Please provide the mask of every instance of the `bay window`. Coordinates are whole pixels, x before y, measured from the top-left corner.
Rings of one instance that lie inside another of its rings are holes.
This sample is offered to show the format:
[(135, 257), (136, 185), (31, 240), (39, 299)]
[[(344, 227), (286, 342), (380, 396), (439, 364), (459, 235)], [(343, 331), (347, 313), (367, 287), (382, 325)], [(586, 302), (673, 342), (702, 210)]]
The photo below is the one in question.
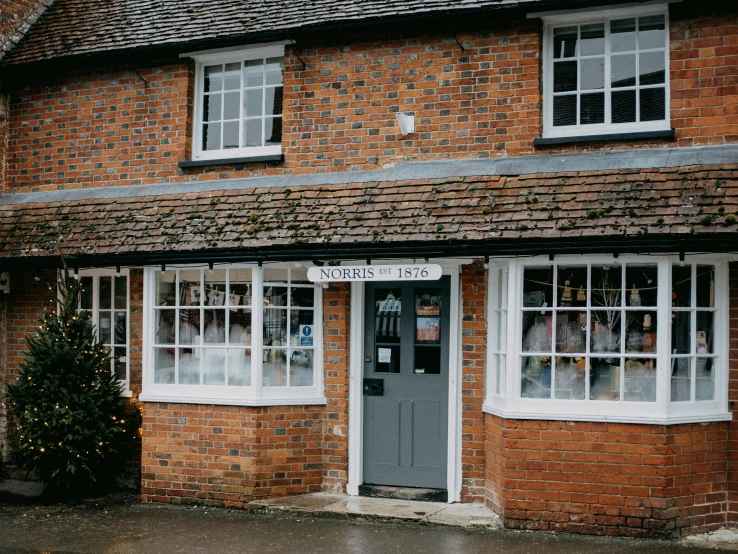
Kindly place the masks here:
[(253, 405), (282, 403), (293, 404), (323, 403), (322, 382), (322, 290), (308, 281), (306, 268), (231, 265), (212, 269), (186, 266), (160, 269), (147, 268), (145, 272), (146, 338), (143, 400), (152, 400)]
[[(676, 422), (727, 417), (727, 263), (719, 258), (695, 258), (688, 263), (671, 257), (643, 256), (624, 258), (582, 256), (549, 260), (514, 261), (490, 265), (487, 407), (493, 412), (518, 417), (548, 417), (566, 419)], [(510, 283), (503, 287), (504, 270)]]

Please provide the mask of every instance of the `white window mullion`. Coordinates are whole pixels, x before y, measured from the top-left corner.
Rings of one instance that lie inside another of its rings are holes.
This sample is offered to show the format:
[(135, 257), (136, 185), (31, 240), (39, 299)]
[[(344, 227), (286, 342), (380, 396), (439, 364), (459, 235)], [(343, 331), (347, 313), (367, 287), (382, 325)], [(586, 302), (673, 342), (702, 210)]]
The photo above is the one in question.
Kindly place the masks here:
[(690, 333), (689, 337), (690, 343), (690, 402), (694, 403), (696, 400), (696, 372), (697, 368), (696, 359), (696, 342), (697, 320), (697, 272), (697, 264), (691, 264), (691, 272), (690, 294), (691, 298), (690, 309)]
[(657, 344), (655, 365), (656, 369), (656, 402), (659, 414), (663, 417), (668, 416), (668, 407), (671, 383), (670, 358), (670, 326), (666, 323), (670, 321), (671, 300), (672, 265), (668, 258), (658, 262), (657, 275), (655, 281), (658, 287), (657, 304), (656, 308), (657, 318)]
[(252, 351), (251, 358), (252, 380), (252, 388), (256, 398), (260, 398), (263, 385), (263, 359), (264, 355), (263, 348), (263, 312), (264, 308), (263, 295), (263, 270), (261, 267), (252, 269)]

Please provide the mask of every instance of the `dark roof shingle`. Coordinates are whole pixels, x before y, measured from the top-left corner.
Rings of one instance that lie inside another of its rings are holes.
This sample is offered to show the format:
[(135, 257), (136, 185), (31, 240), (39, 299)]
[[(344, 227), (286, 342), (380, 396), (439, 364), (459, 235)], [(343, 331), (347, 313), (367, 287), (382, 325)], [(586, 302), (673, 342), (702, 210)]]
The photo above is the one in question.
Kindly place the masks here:
[(734, 243), (738, 205), (738, 165), (640, 170), (636, 169), (538, 175), (450, 178), (427, 181), (396, 181), (289, 189), (281, 187), (120, 198), (0, 206), (0, 259), (30, 260), (57, 256), (59, 245), (70, 255), (111, 259), (121, 255), (145, 255), (155, 262), (159, 254), (204, 253), (215, 251), (236, 251), (244, 254), (274, 252), (284, 248), (303, 249), (307, 257), (314, 248), (406, 247), (418, 244), (417, 252), (422, 255), (423, 247), (442, 244), (488, 245), (493, 255), (497, 244), (511, 252), (522, 241), (576, 242), (578, 249), (588, 239), (603, 242), (648, 236), (665, 242), (674, 237), (726, 237)]
[(22, 42), (4, 59), (4, 64), (18, 64), (62, 57), (144, 47), (183, 44), (195, 41), (226, 39), (250, 34), (271, 33), (312, 26), (343, 22), (355, 22), (373, 19), (479, 9), (521, 4), (543, 3), (547, 0), (279, 0), (56, 0)]

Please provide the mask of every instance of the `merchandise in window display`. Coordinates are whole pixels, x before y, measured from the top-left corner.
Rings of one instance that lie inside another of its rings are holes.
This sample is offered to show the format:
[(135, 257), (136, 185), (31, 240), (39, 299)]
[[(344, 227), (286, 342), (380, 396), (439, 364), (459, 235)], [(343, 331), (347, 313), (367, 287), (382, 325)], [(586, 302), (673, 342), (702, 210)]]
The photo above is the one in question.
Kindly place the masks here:
[(630, 293), (629, 302), (630, 307), (641, 307), (641, 299), (639, 291), (634, 284)]
[(645, 353), (651, 353), (656, 352), (656, 333), (652, 330), (651, 315), (645, 313), (643, 321), (643, 341), (642, 339), (643, 351)]
[(566, 280), (562, 293), (561, 300), (559, 305), (562, 307), (572, 307), (572, 290), (570, 286), (570, 281)]

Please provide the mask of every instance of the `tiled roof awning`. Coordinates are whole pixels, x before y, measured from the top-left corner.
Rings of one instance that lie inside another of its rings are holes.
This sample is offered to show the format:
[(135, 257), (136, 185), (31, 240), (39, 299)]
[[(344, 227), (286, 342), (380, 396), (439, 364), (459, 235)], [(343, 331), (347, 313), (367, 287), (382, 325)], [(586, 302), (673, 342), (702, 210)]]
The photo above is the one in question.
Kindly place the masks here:
[(541, 249), (589, 244), (600, 248), (647, 239), (654, 245), (699, 239), (721, 251), (735, 240), (738, 205), (738, 165), (643, 170), (636, 169), (538, 175), (447, 178), (437, 180), (380, 182), (288, 188), (283, 187), (214, 191), (172, 195), (144, 196), (120, 198), (103, 198), (45, 203), (6, 204), (0, 207), (0, 258), (17, 261), (55, 258), (61, 246), (65, 253), (91, 260), (109, 260), (125, 256), (152, 263), (163, 257), (209, 256), (219, 252), (238, 252), (245, 257), (276, 256), (288, 249), (308, 259), (317, 253), (341, 253), (380, 250), (384, 252), (414, 252), (419, 256), (445, 245), (460, 254), (467, 248), (484, 246), (489, 254), (536, 248)]

